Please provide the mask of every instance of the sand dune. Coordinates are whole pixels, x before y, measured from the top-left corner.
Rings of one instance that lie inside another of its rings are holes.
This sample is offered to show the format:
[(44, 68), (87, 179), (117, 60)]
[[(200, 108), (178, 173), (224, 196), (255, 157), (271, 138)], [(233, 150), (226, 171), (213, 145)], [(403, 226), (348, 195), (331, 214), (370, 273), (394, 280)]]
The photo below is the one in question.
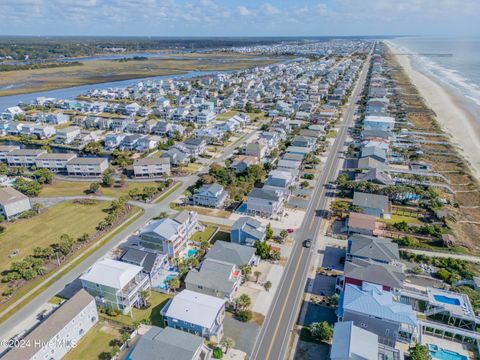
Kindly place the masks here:
[[(469, 164), (474, 176), (480, 180), (480, 123), (462, 105), (462, 99), (456, 96), (434, 79), (420, 72), (412, 67), (410, 55), (396, 55), (397, 60), (425, 100), (427, 105), (437, 114), (437, 119), (443, 130), (452, 136), (452, 141)], [(386, 43), (393, 50), (395, 50), (394, 44)]]

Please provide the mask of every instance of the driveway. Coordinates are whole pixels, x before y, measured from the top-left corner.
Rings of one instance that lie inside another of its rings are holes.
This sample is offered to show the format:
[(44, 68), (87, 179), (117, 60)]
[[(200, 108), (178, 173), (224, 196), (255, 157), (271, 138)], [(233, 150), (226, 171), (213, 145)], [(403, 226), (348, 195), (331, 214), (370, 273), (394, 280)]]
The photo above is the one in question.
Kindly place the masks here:
[(252, 350), (260, 328), (256, 325), (251, 323), (247, 323), (241, 322), (233, 318), (230, 314), (226, 314), (223, 324), (224, 326), (224, 335), (234, 339), (235, 343), (235, 348), (243, 351), (247, 353), (247, 354), (251, 354)]

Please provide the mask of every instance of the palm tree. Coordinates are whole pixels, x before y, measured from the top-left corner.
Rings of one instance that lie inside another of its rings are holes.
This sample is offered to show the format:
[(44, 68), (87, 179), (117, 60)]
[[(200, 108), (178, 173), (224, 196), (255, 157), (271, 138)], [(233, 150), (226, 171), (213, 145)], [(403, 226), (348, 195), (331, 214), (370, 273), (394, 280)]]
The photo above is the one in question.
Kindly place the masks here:
[(128, 349), (129, 346), (130, 334), (129, 336), (128, 332), (123, 332), (121, 336), (121, 339), (124, 344), (125, 342)]
[(247, 294), (243, 294), (238, 297), (234, 299), (235, 305), (235, 307), (239, 310), (245, 310), (249, 308), (251, 304), (251, 299)]
[(248, 281), (250, 274), (251, 276), (252, 270), (251, 265), (242, 265), (240, 268), (243, 276), (244, 276), (247, 281)]
[(226, 336), (224, 336), (219, 344), (225, 348), (225, 353), (224, 351), (225, 355), (231, 347), (232, 349), (235, 345), (235, 341), (231, 338)]
[(260, 276), (262, 273), (259, 271), (255, 271), (254, 273), (256, 280), (257, 284), (258, 282), (258, 280)]
[(170, 290), (172, 290), (175, 295), (175, 291), (180, 287), (180, 280), (176, 277), (170, 278), (172, 279), (167, 280), (167, 284)]

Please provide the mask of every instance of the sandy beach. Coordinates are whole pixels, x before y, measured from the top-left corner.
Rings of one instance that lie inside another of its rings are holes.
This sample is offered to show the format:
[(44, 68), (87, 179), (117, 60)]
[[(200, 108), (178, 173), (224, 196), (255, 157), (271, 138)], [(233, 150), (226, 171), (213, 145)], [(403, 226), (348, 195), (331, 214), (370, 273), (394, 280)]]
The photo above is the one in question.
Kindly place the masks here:
[[(401, 65), (412, 82), (417, 88), (425, 100), (427, 105), (436, 113), (438, 122), (445, 132), (451, 135), (451, 142), (456, 145), (459, 151), (469, 164), (473, 174), (478, 179), (480, 179), (480, 123), (466, 109), (462, 104), (462, 100), (453, 94), (434, 79), (420, 72), (412, 67), (410, 55), (396, 55), (397, 62)], [(387, 44), (394, 54), (395, 52), (395, 46), (388, 42)]]

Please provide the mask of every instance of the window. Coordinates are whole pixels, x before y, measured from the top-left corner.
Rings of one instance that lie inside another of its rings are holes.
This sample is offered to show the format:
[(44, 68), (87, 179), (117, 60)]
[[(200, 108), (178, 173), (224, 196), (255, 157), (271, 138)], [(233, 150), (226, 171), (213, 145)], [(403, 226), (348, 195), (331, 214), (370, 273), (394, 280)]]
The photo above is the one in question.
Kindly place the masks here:
[(390, 333), (390, 329), (386, 329), (385, 332), (386, 335), (389, 335)]
[(83, 336), (84, 332), (83, 328), (82, 330), (81, 328), (79, 331), (79, 336)]

